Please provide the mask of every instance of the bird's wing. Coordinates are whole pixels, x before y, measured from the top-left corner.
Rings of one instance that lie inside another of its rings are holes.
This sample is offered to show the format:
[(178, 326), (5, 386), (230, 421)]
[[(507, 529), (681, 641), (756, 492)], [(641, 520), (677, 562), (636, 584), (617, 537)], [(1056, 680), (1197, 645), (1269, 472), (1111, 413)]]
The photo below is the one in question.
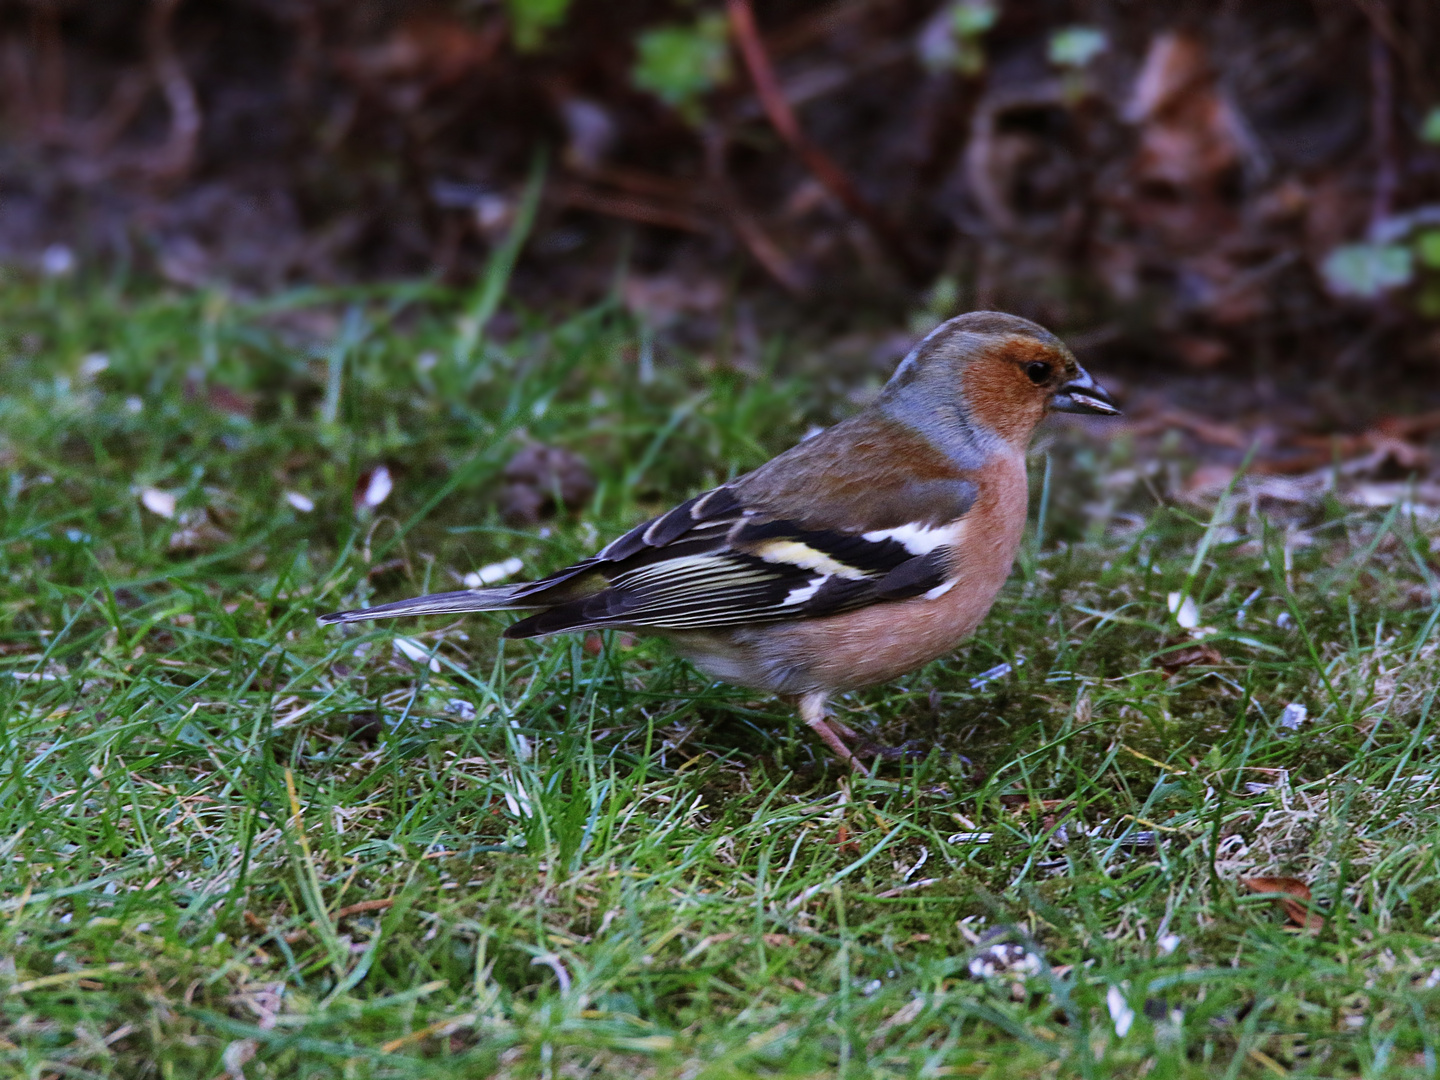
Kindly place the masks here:
[[(843, 528), (813, 518), (801, 504), (779, 513), (769, 500), (747, 500), (743, 480), (716, 488), (621, 536), (593, 557), (524, 589), (515, 606), (543, 605), (547, 608), (510, 626), (505, 635), (511, 638), (606, 626), (683, 630), (821, 617), (876, 603), (916, 596), (944, 587), (954, 574), (956, 542), (965, 514), (974, 503), (977, 488), (968, 479), (951, 478), (899, 482), (911, 504), (924, 509), (917, 520), (897, 524), (890, 508), (876, 521), (860, 505)], [(896, 481), (891, 477), (880, 503), (894, 505)]]

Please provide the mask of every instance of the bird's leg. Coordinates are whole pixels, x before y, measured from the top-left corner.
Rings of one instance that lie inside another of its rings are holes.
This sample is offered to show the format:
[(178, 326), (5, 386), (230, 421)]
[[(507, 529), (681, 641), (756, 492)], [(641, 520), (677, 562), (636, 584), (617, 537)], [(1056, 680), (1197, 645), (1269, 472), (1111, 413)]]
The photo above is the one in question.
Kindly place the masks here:
[(841, 727), (853, 737), (854, 733), (846, 726), (827, 719), (825, 713), (827, 693), (817, 691), (800, 696), (799, 711), (802, 719), (820, 738), (835, 756), (846, 763), (857, 772), (868, 777), (872, 774), (856, 757), (837, 731), (836, 726)]

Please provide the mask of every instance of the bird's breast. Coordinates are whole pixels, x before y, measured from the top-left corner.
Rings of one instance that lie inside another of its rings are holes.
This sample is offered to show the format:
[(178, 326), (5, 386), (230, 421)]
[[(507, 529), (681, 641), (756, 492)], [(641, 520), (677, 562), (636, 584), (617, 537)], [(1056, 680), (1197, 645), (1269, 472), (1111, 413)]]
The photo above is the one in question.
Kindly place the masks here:
[(945, 582), (922, 595), (828, 617), (750, 627), (723, 635), (708, 634), (702, 647), (698, 639), (678, 644), (704, 669), (719, 678), (779, 693), (850, 689), (891, 680), (954, 650), (984, 619), (1009, 574), (1023, 534), (1028, 501), (1024, 456), (1019, 454), (992, 462), (980, 477), (976, 502), (964, 517), (943, 527), (952, 556), (951, 573)]

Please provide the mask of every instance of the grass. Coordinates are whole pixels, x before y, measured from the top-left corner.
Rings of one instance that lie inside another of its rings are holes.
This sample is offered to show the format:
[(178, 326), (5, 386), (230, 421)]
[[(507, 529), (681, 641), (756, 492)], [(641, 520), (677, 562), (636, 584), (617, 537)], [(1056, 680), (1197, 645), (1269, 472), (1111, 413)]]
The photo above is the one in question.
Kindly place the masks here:
[[(494, 287), (472, 302), (425, 286), (291, 294), (260, 303), (9, 276), (0, 306), (0, 922), (0, 1056), (5, 1076), (516, 1076), (1436, 1077), (1440, 1043), (1440, 771), (1434, 748), (1437, 657), (1436, 517), (1419, 507), (1356, 509), (1337, 496), (1286, 508), (1235, 493), (1214, 507), (1157, 497), (1179, 463), (1069, 431), (1031, 469), (1045, 520), (980, 634), (948, 661), (842, 702), (846, 719), (880, 741), (930, 750), (867, 781), (834, 770), (782, 705), (704, 680), (657, 645), (616, 635), (504, 644), (500, 617), (335, 631), (314, 624), (319, 611), (453, 585), (454, 576), (517, 555), (531, 574), (554, 569), (677, 498), (752, 466), (841, 411), (812, 380), (680, 353), (637, 364), (638, 330), (609, 305), (561, 321), (525, 313), (507, 343), (476, 337), (475, 307), (495, 312)], [(499, 470), (529, 440), (570, 448), (590, 462), (599, 485), (591, 504), (542, 528), (507, 528), (494, 507)], [(1302, 878), (1313, 893), (1312, 932), (1238, 880), (1256, 874)], [(374, 510), (353, 508), (355, 485), (378, 464), (392, 469), (395, 492)], [(1016, 969), (973, 976), (1006, 943)], [(1209, 654), (1176, 622), (1193, 609)], [(417, 662), (393, 646), (397, 632), (426, 650)], [(1292, 702), (1309, 710), (1298, 729), (1280, 723)]]

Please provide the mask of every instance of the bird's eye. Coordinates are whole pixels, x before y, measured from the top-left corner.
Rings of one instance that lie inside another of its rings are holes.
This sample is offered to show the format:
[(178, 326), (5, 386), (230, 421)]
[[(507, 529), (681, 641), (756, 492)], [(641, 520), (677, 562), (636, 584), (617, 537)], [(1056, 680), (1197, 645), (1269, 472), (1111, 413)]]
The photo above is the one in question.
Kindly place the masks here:
[(1049, 379), (1051, 374), (1051, 366), (1047, 363), (1038, 361), (1027, 364), (1025, 371), (1031, 382), (1037, 385), (1041, 385)]

